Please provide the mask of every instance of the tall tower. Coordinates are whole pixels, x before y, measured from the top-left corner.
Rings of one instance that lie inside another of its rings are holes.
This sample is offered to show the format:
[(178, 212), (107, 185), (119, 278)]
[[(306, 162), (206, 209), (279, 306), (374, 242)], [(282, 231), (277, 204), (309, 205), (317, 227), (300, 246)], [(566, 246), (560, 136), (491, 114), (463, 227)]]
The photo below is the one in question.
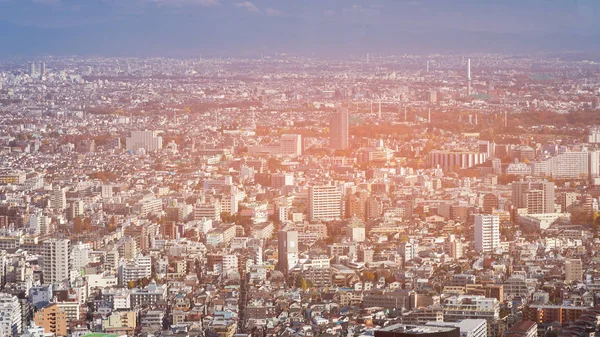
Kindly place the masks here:
[(495, 215), (476, 214), (474, 220), (474, 227), (475, 249), (478, 252), (493, 252), (500, 244), (500, 236), (499, 227), (500, 225), (499, 216)]
[(40, 76), (42, 77), (46, 75), (46, 64), (43, 60), (41, 63), (40, 61)]
[(294, 267), (298, 260), (298, 231), (287, 231), (283, 230), (278, 232), (278, 269), (285, 275), (293, 267)]
[(35, 77), (36, 73), (36, 66), (35, 62), (31, 62), (29, 65), (30, 69), (29, 70), (29, 74), (31, 77)]
[(343, 107), (336, 113), (335, 113), (330, 122), (330, 148), (338, 150), (345, 150), (349, 148), (349, 113), (347, 108)]
[(44, 284), (51, 284), (57, 282), (62, 282), (70, 279), (70, 262), (71, 247), (70, 240), (66, 239), (50, 239), (43, 242), (43, 272)]
[(471, 62), (469, 58), (467, 61), (467, 95), (471, 96)]

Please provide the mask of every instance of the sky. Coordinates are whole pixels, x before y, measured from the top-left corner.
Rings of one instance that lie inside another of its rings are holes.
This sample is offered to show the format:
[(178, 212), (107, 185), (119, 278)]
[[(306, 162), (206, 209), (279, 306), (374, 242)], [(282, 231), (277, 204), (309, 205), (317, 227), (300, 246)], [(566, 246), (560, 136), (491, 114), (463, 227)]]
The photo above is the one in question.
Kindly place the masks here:
[(227, 0), (0, 0), (0, 55), (17, 56), (56, 55), (113, 56), (241, 56), (280, 53), (341, 56), (350, 54), (405, 53), (487, 52), (600, 51), (600, 0), (255, 0), (249, 1)]

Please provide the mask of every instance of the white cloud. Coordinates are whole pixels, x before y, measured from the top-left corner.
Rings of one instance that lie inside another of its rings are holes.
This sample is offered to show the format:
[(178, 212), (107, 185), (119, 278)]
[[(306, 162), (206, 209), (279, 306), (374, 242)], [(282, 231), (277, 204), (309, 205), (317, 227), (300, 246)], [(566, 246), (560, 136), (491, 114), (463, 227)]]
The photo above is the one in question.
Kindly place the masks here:
[(221, 0), (144, 0), (147, 2), (155, 4), (162, 6), (175, 6), (196, 5), (206, 7), (212, 7), (221, 5)]
[(252, 2), (248, 1), (242, 1), (244, 2), (240, 2), (236, 3), (236, 7), (243, 8), (251, 12), (256, 12), (256, 13), (260, 12), (260, 11), (257, 6), (255, 6)]
[(281, 11), (271, 8), (266, 8), (265, 10), (265, 14), (269, 16), (283, 16), (283, 13)]

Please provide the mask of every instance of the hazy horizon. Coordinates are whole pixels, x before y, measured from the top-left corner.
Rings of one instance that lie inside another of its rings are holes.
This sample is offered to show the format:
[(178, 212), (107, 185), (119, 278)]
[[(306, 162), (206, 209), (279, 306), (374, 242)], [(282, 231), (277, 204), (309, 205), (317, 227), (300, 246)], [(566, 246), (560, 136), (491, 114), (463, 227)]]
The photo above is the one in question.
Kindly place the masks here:
[(596, 20), (600, 4), (593, 0), (567, 1), (524, 0), (520, 1), (463, 0), (451, 1), (435, 0), (403, 1), (386, 0), (328, 1), (296, 1), (267, 0), (245, 1), (203, 0), (0, 0), (0, 32), (1, 56), (71, 55), (126, 56), (184, 56), (247, 55), (285, 53), (325, 56), (342, 56), (346, 54), (376, 53), (487, 52), (501, 53), (577, 51), (598, 52), (600, 20)]

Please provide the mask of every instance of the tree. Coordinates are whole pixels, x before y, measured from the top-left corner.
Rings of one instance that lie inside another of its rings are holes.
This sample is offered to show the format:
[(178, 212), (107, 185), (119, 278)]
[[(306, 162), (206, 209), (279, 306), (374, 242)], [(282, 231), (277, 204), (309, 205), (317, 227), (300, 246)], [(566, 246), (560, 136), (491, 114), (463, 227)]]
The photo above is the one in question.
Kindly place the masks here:
[(367, 270), (363, 272), (363, 277), (365, 281), (374, 281), (375, 279), (375, 274), (372, 272)]
[(298, 288), (304, 290), (308, 289), (308, 284), (307, 282), (302, 275), (298, 275), (296, 279), (295, 285), (297, 289)]

